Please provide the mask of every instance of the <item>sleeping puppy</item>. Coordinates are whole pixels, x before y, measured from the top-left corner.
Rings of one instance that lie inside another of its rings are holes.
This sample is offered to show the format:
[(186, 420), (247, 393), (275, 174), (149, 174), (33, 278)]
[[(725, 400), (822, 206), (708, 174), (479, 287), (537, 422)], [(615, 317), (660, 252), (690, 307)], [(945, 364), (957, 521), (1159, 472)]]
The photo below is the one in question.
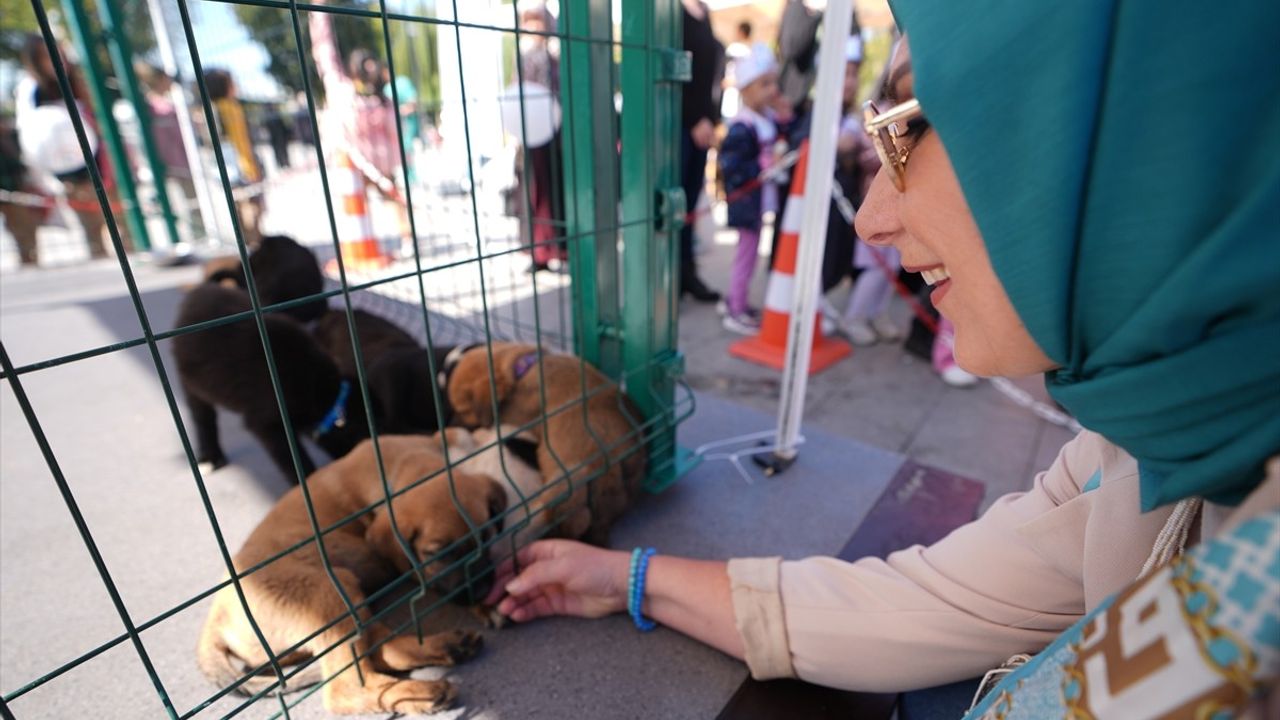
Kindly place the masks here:
[[(261, 304), (266, 306), (321, 294), (324, 283), (320, 268), (313, 253), (287, 236), (264, 236), (257, 246), (251, 249), (249, 260)], [(213, 282), (228, 282), (245, 290), (248, 286), (244, 269), (238, 257), (226, 256), (208, 261), (205, 265), (205, 280)], [(324, 314), (327, 308), (326, 299), (316, 300), (278, 311), (304, 323), (311, 322)]]
[[(349, 454), (309, 476), (307, 485), (318, 525), (326, 529), (372, 505), (372, 509), (322, 536), (332, 570), (352, 606), (356, 606), (364, 632), (358, 632), (347, 606), (331, 580), (316, 545), (301, 487), (287, 492), (258, 526), (232, 561), (239, 574), (302, 542), (300, 547), (245, 576), (241, 582), (247, 604), (268, 645), (290, 673), (303, 660), (319, 657), (318, 661), (288, 679), (288, 691), (332, 677), (322, 689), (324, 706), (329, 712), (346, 714), (379, 712), (430, 713), (449, 706), (456, 691), (446, 680), (415, 680), (388, 674), (428, 666), (449, 666), (474, 657), (483, 641), (475, 632), (451, 631), (425, 636), (420, 644), (415, 634), (395, 636), (362, 605), (366, 597), (412, 567), (392, 528), (372, 441), (365, 441)], [(451, 481), (442, 471), (444, 459), (427, 436), (383, 436), (378, 439), (387, 481), (393, 492), (418, 484), (390, 501), (397, 528), (437, 591), (468, 595), (462, 561), (500, 530), (506, 495), (491, 478), (455, 470)], [(205, 675), (224, 688), (269, 661), (245, 615), (235, 588), (229, 585), (216, 592), (198, 647), (198, 662)], [(269, 687), (277, 678), (269, 668), (249, 676), (236, 691), (252, 695)], [(491, 567), (482, 552), (471, 593), (483, 594), (492, 580)]]
[(456, 472), (486, 476), (498, 483), (505, 495), (507, 512), (504, 518), (504, 526), (514, 537), (502, 540), (490, 547), (490, 556), (495, 564), (511, 554), (512, 549), (524, 546), (541, 535), (544, 524), (543, 513), (532, 511), (532, 504), (543, 485), (542, 475), (537, 466), (538, 443), (535, 436), (530, 432), (516, 433), (515, 427), (503, 425), (501, 429), (501, 443), (498, 428), (484, 427), (472, 431), (459, 427), (450, 427), (432, 436), (435, 446), (442, 451), (447, 440), (449, 457)]
[[(542, 356), (545, 385), (540, 387), (535, 346), (495, 342), (492, 347), (498, 417), (503, 424), (519, 426), (538, 420), (532, 430), (538, 441), (537, 464), (547, 489), (531, 505), (543, 511), (545, 525), (560, 521), (556, 534), (580, 539), (606, 546), (611, 525), (635, 497), (646, 470), (646, 454), (637, 424), (642, 416), (615, 384), (600, 372), (572, 356), (546, 353)], [(456, 422), (467, 427), (491, 426), (495, 421), (486, 347), (478, 346), (462, 353), (456, 363), (446, 364), (444, 379)], [(582, 396), (584, 385), (590, 395), (584, 416)], [(543, 412), (541, 396), (545, 390), (547, 420), (541, 423)]]
[[(242, 415), (246, 427), (263, 445), (286, 477), (296, 479), (283, 420), (276, 399), (256, 322), (252, 317), (173, 337), (173, 353), (196, 433), (197, 461), (218, 468), (228, 464), (218, 438), (216, 408), (220, 407)], [(310, 432), (318, 444), (334, 458), (344, 455), (369, 433), (364, 407), (353, 384), (342, 378), (336, 365), (299, 323), (282, 313), (266, 313), (263, 318), (274, 357), (288, 418), (297, 436)], [(179, 328), (251, 310), (247, 292), (215, 283), (204, 283), (193, 288), (181, 301), (176, 324)], [(311, 474), (316, 466), (301, 444), (297, 449), (304, 474)]]
[[(374, 314), (361, 310), (353, 310), (352, 314), (362, 353), (377, 432), (393, 434), (428, 434), (439, 430), (441, 417), (446, 426), (452, 418), (446, 402), (438, 418), (433, 392), (432, 359), (436, 368), (441, 368), (452, 349), (448, 346), (431, 350), (424, 349), (410, 336), (396, 325)], [(357, 378), (356, 363), (346, 312), (334, 309), (324, 313), (312, 331), (321, 345), (335, 360), (345, 377)]]

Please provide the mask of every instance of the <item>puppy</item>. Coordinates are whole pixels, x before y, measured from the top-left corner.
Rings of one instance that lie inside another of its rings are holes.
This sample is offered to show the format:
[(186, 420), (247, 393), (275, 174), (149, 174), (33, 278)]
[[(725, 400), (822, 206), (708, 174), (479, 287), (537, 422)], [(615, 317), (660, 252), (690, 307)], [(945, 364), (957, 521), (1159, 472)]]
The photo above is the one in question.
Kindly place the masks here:
[[(453, 347), (449, 346), (429, 350), (424, 349), (410, 336), (396, 325), (376, 315), (360, 310), (352, 310), (353, 317), (364, 363), (376, 427), (379, 433), (400, 434), (427, 434), (435, 432), (451, 421), (451, 414), (446, 401), (438, 416), (433, 394), (432, 359), (436, 369), (442, 368)], [(356, 378), (356, 362), (346, 313), (342, 310), (331, 310), (320, 317), (313, 331), (320, 344), (335, 360), (344, 376)]]
[(543, 477), (537, 466), (538, 443), (535, 436), (530, 432), (516, 433), (516, 427), (503, 425), (501, 429), (501, 443), (498, 428), (484, 427), (472, 431), (459, 427), (450, 427), (433, 436), (435, 446), (442, 451), (447, 440), (449, 456), (456, 472), (485, 476), (494, 480), (505, 493), (507, 512), (503, 524), (512, 537), (490, 547), (490, 557), (496, 563), (510, 555), (511, 551), (526, 544), (541, 535), (544, 523), (543, 513), (531, 511), (532, 505), (543, 486)]
[[(319, 661), (288, 680), (289, 691), (331, 677), (322, 690), (323, 704), (329, 712), (346, 714), (379, 712), (428, 713), (448, 707), (456, 693), (446, 680), (417, 680), (388, 675), (426, 666), (449, 666), (474, 657), (483, 641), (475, 632), (451, 631), (424, 637), (420, 644), (414, 634), (395, 636), (362, 605), (369, 594), (411, 569), (411, 564), (393, 530), (372, 441), (365, 441), (348, 455), (319, 470), (306, 481), (319, 527), (328, 528), (370, 506), (374, 507), (323, 536), (323, 545), (336, 579), (361, 620), (361, 633), (323, 565), (300, 487), (288, 492), (261, 522), (232, 561), (239, 574), (302, 542), (302, 546), (243, 577), (241, 584), (248, 607), (269, 646), (283, 664), (293, 666), (311, 657)], [(383, 436), (378, 440), (388, 484), (394, 492), (419, 484), (391, 500), (396, 527), (439, 591), (463, 594), (468, 573), (457, 565), (500, 530), (506, 495), (491, 478), (455, 471), (451, 480), (442, 473), (444, 459), (425, 436)], [(269, 661), (232, 585), (217, 591), (197, 648), (199, 666), (210, 679), (224, 688)], [(269, 668), (247, 678), (237, 691), (255, 695), (277, 680)], [(492, 569), (483, 553), (473, 593), (484, 595), (492, 581)]]
[[(610, 526), (636, 496), (648, 462), (637, 426), (642, 416), (609, 378), (573, 356), (548, 354), (542, 355), (544, 384), (539, 383), (537, 347), (512, 343), (492, 344), (496, 397), (490, 384), (488, 354), (484, 345), (462, 352), (456, 362), (444, 368), (447, 392), (456, 423), (470, 427), (493, 426), (495, 396), (501, 423), (518, 426), (537, 421), (532, 430), (538, 441), (537, 464), (547, 489), (531, 505), (543, 511), (543, 524), (559, 522), (557, 534), (606, 546)], [(584, 414), (582, 392), (589, 393)], [(547, 421), (542, 422), (544, 393)], [(557, 503), (568, 493), (567, 503)]]
[[(255, 320), (250, 318), (176, 336), (172, 345), (178, 373), (196, 431), (197, 460), (217, 468), (228, 464), (218, 438), (216, 408), (220, 407), (242, 415), (247, 429), (264, 445), (272, 459), (287, 477), (296, 479), (282, 416), (275, 398), (266, 358)], [(267, 313), (263, 318), (272, 348), (285, 405), (296, 436), (309, 433), (331, 457), (342, 457), (369, 433), (363, 404), (354, 385), (341, 377), (338, 367), (299, 323), (282, 313)], [(247, 311), (252, 307), (245, 291), (213, 283), (204, 283), (193, 288), (181, 301), (176, 327), (183, 327)], [(301, 444), (298, 448), (303, 473), (310, 474), (316, 466)]]
[[(288, 236), (264, 236), (259, 244), (250, 250), (249, 261), (261, 304), (265, 306), (317, 295), (322, 292), (324, 283), (320, 268), (313, 253)], [(213, 259), (204, 264), (206, 281), (231, 283), (243, 289), (248, 287), (245, 271), (237, 256), (228, 256)], [(325, 313), (328, 304), (323, 298), (278, 311), (304, 323), (312, 322)]]

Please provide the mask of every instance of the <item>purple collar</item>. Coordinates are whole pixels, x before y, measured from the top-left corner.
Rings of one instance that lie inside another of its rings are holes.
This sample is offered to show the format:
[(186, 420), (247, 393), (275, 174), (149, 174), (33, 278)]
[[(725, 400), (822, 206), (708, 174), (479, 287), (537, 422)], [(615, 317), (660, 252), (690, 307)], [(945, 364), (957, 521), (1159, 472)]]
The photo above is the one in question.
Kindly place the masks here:
[(515, 360), (514, 367), (514, 371), (515, 379), (518, 380), (528, 373), (528, 371), (536, 365), (538, 361), (538, 351), (533, 351), (520, 356)]

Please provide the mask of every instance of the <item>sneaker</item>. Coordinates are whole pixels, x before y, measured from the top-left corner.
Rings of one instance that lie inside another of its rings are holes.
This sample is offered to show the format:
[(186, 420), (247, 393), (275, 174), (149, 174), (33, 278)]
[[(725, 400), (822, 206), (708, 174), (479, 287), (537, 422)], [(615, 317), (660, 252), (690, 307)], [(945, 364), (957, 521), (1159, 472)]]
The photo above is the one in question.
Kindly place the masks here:
[(887, 313), (884, 313), (872, 319), (870, 325), (880, 340), (890, 342), (902, 339), (903, 335), (902, 331), (892, 320)]
[(717, 313), (723, 317), (729, 314), (728, 306), (727, 301), (723, 299), (719, 299), (716, 303), (715, 308)]
[(834, 334), (838, 331), (839, 313), (829, 299), (824, 296), (820, 298), (820, 323), (821, 333), (825, 336), (829, 336)]
[(823, 336), (830, 336), (836, 333), (838, 329), (838, 322), (830, 316), (824, 313), (820, 317), (820, 331)]
[(940, 373), (942, 379), (948, 386), (959, 388), (966, 388), (971, 387), (977, 384), (979, 379), (978, 377), (964, 370), (957, 365), (950, 365)]
[(854, 345), (866, 346), (875, 344), (879, 338), (876, 332), (866, 320), (858, 319), (847, 320), (843, 324), (843, 329), (845, 334)]
[(755, 335), (759, 329), (760, 323), (758, 317), (754, 315), (748, 310), (738, 313), (728, 313), (723, 317), (722, 322), (723, 327), (728, 330), (735, 333), (745, 335)]

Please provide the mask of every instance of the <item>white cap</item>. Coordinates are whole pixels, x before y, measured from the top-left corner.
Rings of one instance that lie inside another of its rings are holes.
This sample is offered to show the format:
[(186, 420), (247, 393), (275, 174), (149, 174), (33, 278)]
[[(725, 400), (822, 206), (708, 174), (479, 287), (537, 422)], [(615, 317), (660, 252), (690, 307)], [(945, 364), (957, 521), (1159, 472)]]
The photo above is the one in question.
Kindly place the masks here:
[(863, 59), (863, 45), (861, 35), (852, 35), (847, 39), (845, 52), (846, 62), (861, 62)]
[(773, 53), (764, 43), (757, 42), (752, 45), (750, 52), (734, 61), (733, 67), (734, 81), (734, 86), (740, 90), (744, 88), (765, 74), (777, 70), (777, 63)]

